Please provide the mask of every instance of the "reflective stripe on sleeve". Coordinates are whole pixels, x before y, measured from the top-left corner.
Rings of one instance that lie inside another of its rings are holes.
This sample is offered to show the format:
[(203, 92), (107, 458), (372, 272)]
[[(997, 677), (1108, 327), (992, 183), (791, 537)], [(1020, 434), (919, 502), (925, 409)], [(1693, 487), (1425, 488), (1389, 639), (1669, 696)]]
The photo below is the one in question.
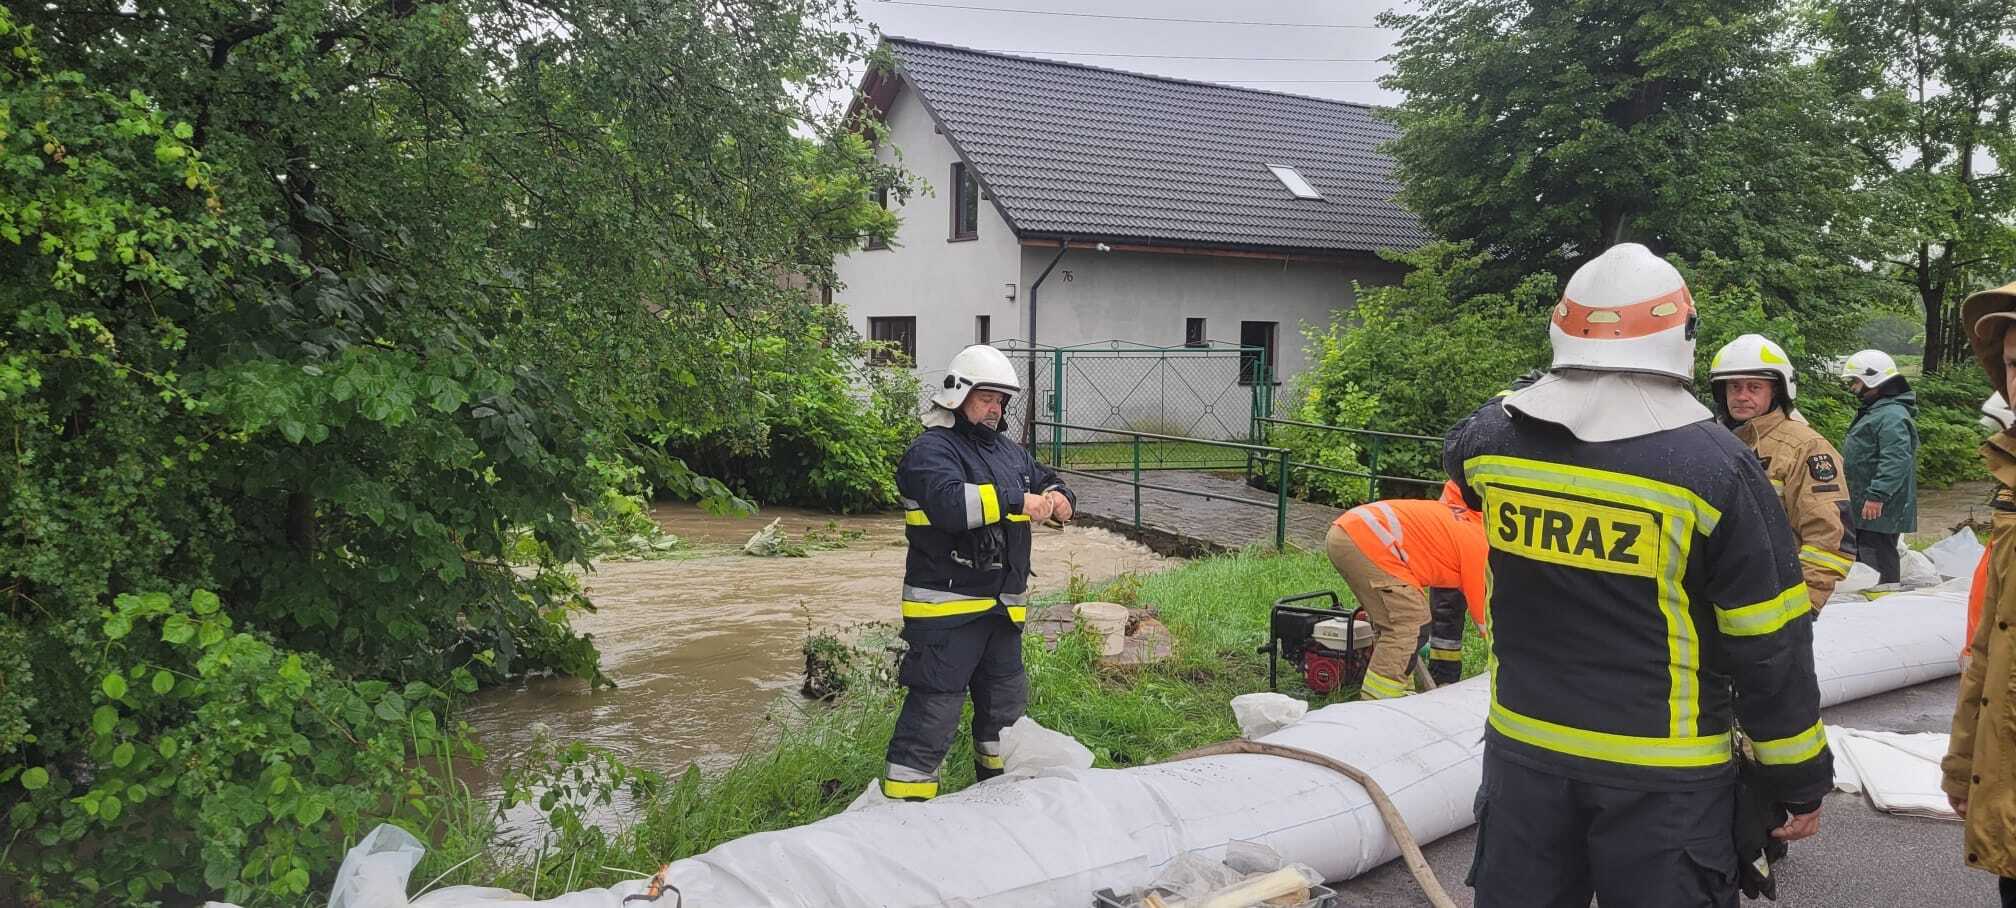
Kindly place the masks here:
[(1800, 763), (1817, 756), (1826, 745), (1826, 737), (1823, 724), (1817, 723), (1810, 728), (1798, 734), (1786, 738), (1766, 740), (1752, 740), (1752, 748), (1759, 762), (1768, 765), (1788, 765)]
[(1820, 568), (1831, 571), (1844, 577), (1849, 573), (1852, 567), (1852, 562), (1835, 553), (1808, 545), (1801, 546), (1799, 558), (1803, 561)]
[(1759, 636), (1772, 633), (1810, 610), (1811, 606), (1806, 587), (1803, 582), (1788, 588), (1770, 600), (1734, 609), (1716, 609), (1716, 618), (1719, 631), (1728, 636)]
[(981, 522), (975, 526), (995, 523), (1001, 521), (1001, 507), (996, 487), (991, 484), (981, 484), (976, 487), (981, 506)]

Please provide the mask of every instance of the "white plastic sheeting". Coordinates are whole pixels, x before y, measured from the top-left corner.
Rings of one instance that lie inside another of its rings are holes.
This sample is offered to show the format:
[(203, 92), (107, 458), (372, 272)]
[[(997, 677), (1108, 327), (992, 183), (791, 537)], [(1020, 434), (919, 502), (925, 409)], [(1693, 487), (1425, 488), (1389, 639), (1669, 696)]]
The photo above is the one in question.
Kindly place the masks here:
[[(1148, 884), (1188, 852), (1215, 859), (1235, 842), (1271, 847), (1285, 862), (1307, 864), (1331, 881), (1350, 879), (1397, 856), (1397, 850), (1364, 789), (1329, 770), (1297, 761), (1254, 755), (1230, 755), (1118, 770), (1058, 768), (1018, 772), (926, 803), (865, 806), (805, 826), (751, 835), (670, 865), (665, 874), (683, 908), (770, 906), (902, 908), (909, 906), (1046, 906), (1085, 903), (1097, 889), (1129, 890)], [(1422, 844), (1468, 826), (1481, 770), (1482, 736), (1488, 704), (1487, 680), (1480, 677), (1418, 696), (1326, 706), (1259, 740), (1320, 752), (1364, 769), (1386, 790)], [(1823, 705), (1831, 705), (1953, 674), (1962, 631), (1965, 592), (1899, 593), (1874, 602), (1832, 604), (1816, 626), (1815, 649)], [(427, 895), (427, 908), (623, 908), (622, 899), (642, 889), (641, 881), (536, 903), (500, 901), (497, 890), (465, 889), (467, 900)]]
[(1959, 820), (1942, 788), (1941, 762), (1948, 750), (1949, 735), (1941, 733), (1902, 734), (1831, 726), (1826, 726), (1830, 746), (1835, 752), (1836, 790), (1864, 793), (1876, 809), (1904, 815)]

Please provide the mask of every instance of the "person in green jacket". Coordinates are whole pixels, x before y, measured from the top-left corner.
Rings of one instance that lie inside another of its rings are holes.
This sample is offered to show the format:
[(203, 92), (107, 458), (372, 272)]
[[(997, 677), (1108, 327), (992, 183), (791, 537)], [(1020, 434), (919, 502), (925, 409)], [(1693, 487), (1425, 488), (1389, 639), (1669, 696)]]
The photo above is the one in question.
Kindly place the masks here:
[(1919, 444), (1915, 395), (1889, 355), (1877, 350), (1864, 350), (1849, 357), (1843, 368), (1843, 377), (1862, 402), (1842, 444), (1850, 503), (1850, 514), (1855, 524), (1857, 559), (1878, 570), (1882, 585), (1900, 582), (1899, 536), (1916, 530), (1916, 457)]

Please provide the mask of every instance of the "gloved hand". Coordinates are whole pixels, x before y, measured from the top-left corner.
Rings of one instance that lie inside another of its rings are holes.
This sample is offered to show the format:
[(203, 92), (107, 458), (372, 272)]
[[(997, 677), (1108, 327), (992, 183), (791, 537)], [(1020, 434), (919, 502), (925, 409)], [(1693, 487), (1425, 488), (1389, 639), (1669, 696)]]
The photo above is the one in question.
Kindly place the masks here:
[(1749, 760), (1741, 760), (1742, 769), (1732, 833), (1739, 865), (1739, 885), (1746, 898), (1776, 900), (1776, 884), (1771, 864), (1786, 853), (1785, 844), (1772, 838), (1771, 832), (1783, 824), (1790, 815), (1784, 806), (1776, 802), (1761, 785)]

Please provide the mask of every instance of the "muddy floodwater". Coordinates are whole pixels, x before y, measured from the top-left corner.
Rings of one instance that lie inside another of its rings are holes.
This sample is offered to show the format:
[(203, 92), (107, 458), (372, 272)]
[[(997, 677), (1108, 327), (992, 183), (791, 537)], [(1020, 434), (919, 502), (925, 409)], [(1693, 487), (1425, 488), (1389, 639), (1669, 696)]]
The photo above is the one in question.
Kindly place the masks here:
[[(897, 619), (904, 550), (901, 513), (862, 517), (769, 507), (756, 517), (718, 518), (691, 506), (671, 504), (655, 509), (659, 525), (691, 546), (692, 555), (669, 560), (597, 563), (584, 584), (598, 611), (574, 617), (573, 627), (595, 639), (605, 671), (620, 687), (591, 692), (583, 681), (544, 679), (482, 693), (467, 715), (492, 765), (525, 750), (542, 730), (558, 741), (579, 740), (611, 749), (631, 765), (673, 775), (696, 763), (705, 769), (725, 765), (764, 733), (766, 711), (782, 698), (796, 699), (803, 668), (802, 643), (808, 632)], [(1032, 594), (1062, 590), (1074, 570), (1092, 581), (1159, 570), (1169, 562), (1120, 535), (1094, 528), (1036, 529)], [(807, 557), (756, 557), (741, 553), (741, 544), (775, 518), (788, 538), (850, 536), (841, 548), (810, 552)], [(497, 780), (486, 772), (473, 781), (483, 796), (495, 796)]]

